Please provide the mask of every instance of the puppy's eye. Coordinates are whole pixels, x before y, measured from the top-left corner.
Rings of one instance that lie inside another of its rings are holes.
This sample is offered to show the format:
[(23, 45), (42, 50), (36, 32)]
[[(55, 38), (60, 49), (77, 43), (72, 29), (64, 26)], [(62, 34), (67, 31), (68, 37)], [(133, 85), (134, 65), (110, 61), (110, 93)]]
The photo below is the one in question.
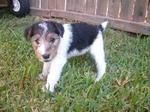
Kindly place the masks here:
[(38, 38), (36, 41), (37, 44), (40, 44), (40, 40)]
[(55, 39), (53, 37), (52, 39), (51, 37), (50, 42), (54, 43)]

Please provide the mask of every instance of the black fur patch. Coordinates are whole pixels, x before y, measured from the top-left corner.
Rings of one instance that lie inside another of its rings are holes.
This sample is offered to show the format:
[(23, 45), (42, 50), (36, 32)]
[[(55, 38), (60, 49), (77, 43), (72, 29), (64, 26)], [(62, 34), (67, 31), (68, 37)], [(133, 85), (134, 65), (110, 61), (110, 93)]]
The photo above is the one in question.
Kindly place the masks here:
[[(61, 24), (54, 22), (46, 21), (48, 29), (48, 33), (55, 33), (62, 36), (64, 33), (64, 29), (62, 25), (63, 24)], [(61, 30), (61, 35), (60, 33)]]
[(72, 38), (73, 40), (70, 47), (68, 51), (68, 53), (75, 49), (79, 50), (79, 51), (83, 50), (83, 49), (88, 47), (88, 46), (92, 45), (92, 44), (96, 38), (98, 33), (98, 28), (94, 26), (85, 24), (83, 23), (74, 23), (76, 24), (71, 24), (72, 28), (73, 37)]

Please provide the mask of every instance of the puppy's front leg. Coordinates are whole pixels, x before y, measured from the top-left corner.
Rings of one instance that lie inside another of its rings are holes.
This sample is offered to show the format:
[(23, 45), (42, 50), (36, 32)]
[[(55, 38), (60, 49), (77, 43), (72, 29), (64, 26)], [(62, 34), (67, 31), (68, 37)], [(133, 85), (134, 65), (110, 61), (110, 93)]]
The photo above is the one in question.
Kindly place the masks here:
[(67, 60), (66, 58), (60, 56), (56, 56), (51, 63), (50, 72), (48, 75), (47, 79), (47, 83), (46, 84), (42, 89), (44, 90), (45, 88), (49, 91), (54, 92), (54, 87), (57, 82), (58, 82), (61, 75), (62, 69)]
[(43, 69), (41, 74), (39, 74), (39, 78), (40, 80), (44, 80), (45, 77), (46, 79), (46, 77), (50, 71), (50, 66), (51, 62), (44, 62), (43, 65)]

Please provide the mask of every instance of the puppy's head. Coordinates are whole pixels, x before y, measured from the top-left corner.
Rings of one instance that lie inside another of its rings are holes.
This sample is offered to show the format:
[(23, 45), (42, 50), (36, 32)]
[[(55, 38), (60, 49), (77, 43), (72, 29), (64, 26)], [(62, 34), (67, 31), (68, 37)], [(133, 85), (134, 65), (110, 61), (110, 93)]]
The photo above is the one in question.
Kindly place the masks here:
[(24, 35), (26, 39), (26, 40), (30, 40), (32, 41), (32, 45), (34, 49), (36, 55), (39, 60), (43, 62), (48, 62), (52, 60), (56, 55), (57, 54), (57, 50), (60, 40), (61, 37), (63, 37), (64, 29), (62, 25), (63, 24), (55, 23), (57, 22), (44, 21), (46, 22), (41, 22), (33, 24), (33, 25), (25, 30)]

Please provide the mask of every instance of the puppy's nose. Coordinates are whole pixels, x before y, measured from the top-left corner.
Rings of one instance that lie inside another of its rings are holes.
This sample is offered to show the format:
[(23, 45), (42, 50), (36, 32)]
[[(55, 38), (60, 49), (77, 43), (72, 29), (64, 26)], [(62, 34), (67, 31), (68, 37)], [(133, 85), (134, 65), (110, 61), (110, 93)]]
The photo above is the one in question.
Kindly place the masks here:
[(47, 59), (51, 56), (49, 54), (45, 54), (41, 56), (45, 59)]

